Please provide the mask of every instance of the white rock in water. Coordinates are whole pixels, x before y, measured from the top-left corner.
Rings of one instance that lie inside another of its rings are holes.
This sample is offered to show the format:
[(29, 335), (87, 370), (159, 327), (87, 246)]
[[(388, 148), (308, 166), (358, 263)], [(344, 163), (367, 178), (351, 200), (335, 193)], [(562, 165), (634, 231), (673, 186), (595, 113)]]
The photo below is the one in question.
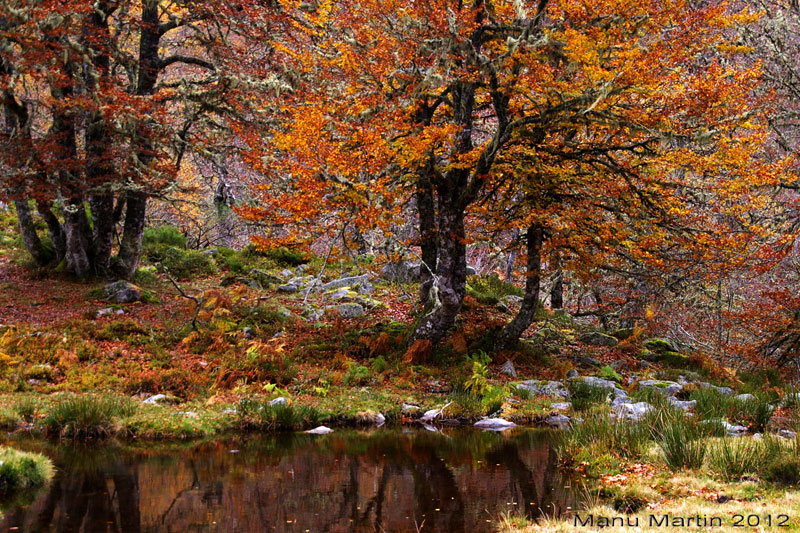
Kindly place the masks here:
[(483, 419), (475, 423), (474, 426), (484, 429), (495, 430), (503, 430), (512, 428), (517, 426), (516, 424), (510, 421), (500, 418), (486, 418), (488, 419)]
[(453, 403), (449, 402), (440, 409), (434, 409), (426, 411), (421, 418), (421, 421), (425, 422), (430, 421), (439, 416), (440, 416), (447, 407)]
[(320, 435), (324, 434), (328, 434), (333, 432), (333, 430), (325, 426), (319, 426), (319, 427), (309, 430), (305, 431), (305, 433), (310, 434)]
[(375, 423), (377, 426), (381, 426), (385, 424), (385, 418), (383, 414), (379, 412), (375, 418)]
[(410, 413), (419, 410), (419, 406), (411, 404), (403, 403), (402, 404), (402, 412), (405, 413)]

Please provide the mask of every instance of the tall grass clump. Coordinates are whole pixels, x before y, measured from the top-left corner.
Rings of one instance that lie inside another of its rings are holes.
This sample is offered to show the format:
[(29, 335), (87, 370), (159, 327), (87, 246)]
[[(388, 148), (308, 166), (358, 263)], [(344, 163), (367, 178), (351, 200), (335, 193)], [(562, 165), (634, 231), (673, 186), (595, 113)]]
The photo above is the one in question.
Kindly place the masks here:
[(133, 415), (136, 410), (136, 405), (131, 399), (112, 396), (88, 395), (77, 395), (64, 398), (56, 402), (46, 414), (43, 423), (48, 432), (67, 438), (79, 439), (84, 438), (100, 438), (108, 436), (113, 433), (120, 419)]
[(583, 451), (598, 455), (605, 454), (611, 454), (624, 459), (634, 459), (640, 457), (645, 450), (650, 437), (650, 431), (646, 424), (638, 424), (620, 419), (614, 420), (608, 414), (587, 419), (582, 423), (574, 425), (569, 429), (559, 434), (559, 439), (556, 448), (558, 455), (565, 461), (569, 462), (575, 460)]
[(707, 444), (702, 430), (694, 420), (684, 417), (671, 419), (663, 426), (658, 443), (666, 463), (672, 470), (691, 469), (699, 469), (703, 464), (707, 448)]
[(724, 438), (708, 447), (708, 462), (712, 469), (717, 472), (725, 479), (736, 479), (748, 474), (758, 474), (766, 459), (763, 455), (764, 451), (764, 444), (758, 440), (743, 438)]
[(572, 408), (577, 411), (584, 411), (593, 406), (604, 404), (609, 394), (609, 390), (602, 387), (596, 387), (578, 380), (573, 380), (568, 383), (568, 387), (570, 394), (570, 399), (572, 403)]
[(42, 485), (53, 476), (54, 469), (51, 460), (41, 454), (24, 452), (7, 447), (0, 447), (0, 496), (6, 496), (18, 491)]
[(264, 431), (291, 430), (318, 425), (322, 417), (320, 412), (315, 408), (307, 406), (295, 406), (284, 404), (270, 406), (268, 401), (248, 398), (244, 398), (239, 403), (237, 409), (240, 427), (244, 430)]

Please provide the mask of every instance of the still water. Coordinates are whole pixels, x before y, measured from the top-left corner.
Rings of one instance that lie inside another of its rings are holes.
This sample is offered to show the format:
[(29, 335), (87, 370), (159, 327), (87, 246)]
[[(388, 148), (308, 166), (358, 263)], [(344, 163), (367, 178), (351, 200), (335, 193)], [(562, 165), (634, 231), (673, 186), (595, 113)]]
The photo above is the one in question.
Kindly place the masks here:
[(445, 430), (441, 433), (406, 428), (365, 431), (340, 430), (328, 435), (285, 434), (231, 438), (187, 445), (122, 445), (111, 443), (86, 447), (36, 440), (17, 440), (8, 443), (20, 448), (42, 452), (54, 460), (58, 473), (52, 484), (38, 493), (3, 504), (0, 531), (117, 532), (228, 532), (285, 531), (289, 532), (402, 531), (492, 532), (503, 512), (524, 512), (532, 517), (559, 515), (574, 504), (573, 493), (558, 472), (552, 446), (553, 434), (543, 430), (517, 430), (501, 434), (464, 429)]

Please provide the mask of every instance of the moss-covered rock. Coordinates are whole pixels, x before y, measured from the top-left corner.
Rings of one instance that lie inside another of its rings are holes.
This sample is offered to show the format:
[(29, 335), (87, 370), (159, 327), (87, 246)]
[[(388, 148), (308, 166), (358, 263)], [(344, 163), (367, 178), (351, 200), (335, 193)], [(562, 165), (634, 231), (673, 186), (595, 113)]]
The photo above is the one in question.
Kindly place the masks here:
[(673, 343), (665, 339), (661, 338), (652, 338), (644, 341), (644, 346), (650, 350), (657, 353), (671, 352), (675, 352), (676, 348)]

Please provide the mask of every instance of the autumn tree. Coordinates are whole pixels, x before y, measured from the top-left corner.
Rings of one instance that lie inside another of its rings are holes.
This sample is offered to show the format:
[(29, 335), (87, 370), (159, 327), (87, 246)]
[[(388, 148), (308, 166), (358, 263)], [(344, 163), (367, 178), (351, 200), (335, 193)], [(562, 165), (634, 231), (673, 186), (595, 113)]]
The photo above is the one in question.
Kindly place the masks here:
[[(239, 96), (238, 80), (224, 68), (237, 62), (229, 55), (240, 35), (236, 30), (261, 8), (257, 2), (223, 6), (211, 1), (161, 2), (153, 0), (111, 2), (18, 0), (4, 3), (0, 9), (0, 86), (5, 122), (2, 141), (3, 196), (15, 201), (25, 244), (39, 263), (47, 262), (53, 256), (75, 275), (111, 275), (113, 249), (118, 249), (114, 269), (125, 278), (133, 275), (139, 259), (148, 198), (168, 198), (177, 187), (175, 176), (188, 154), (208, 154), (208, 143), (225, 127), (222, 117), (235, 109), (231, 98)], [(30, 200), (47, 223), (52, 249), (49, 254), (33, 230)]]

